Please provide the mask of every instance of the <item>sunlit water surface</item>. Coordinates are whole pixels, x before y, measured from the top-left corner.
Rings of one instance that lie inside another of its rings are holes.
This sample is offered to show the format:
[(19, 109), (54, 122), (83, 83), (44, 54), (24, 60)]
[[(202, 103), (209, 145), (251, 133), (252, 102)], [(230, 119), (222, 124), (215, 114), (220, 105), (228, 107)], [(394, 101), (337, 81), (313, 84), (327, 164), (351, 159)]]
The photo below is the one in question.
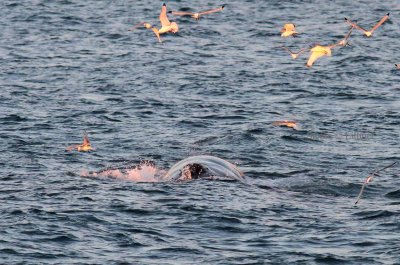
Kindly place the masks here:
[[(399, 159), (400, 89), (400, 72), (394, 69), (394, 64), (399, 63), (400, 13), (398, 1), (250, 1), (229, 0), (223, 12), (205, 17), (198, 22), (188, 18), (176, 18), (181, 30), (175, 35), (162, 36), (164, 43), (160, 45), (152, 32), (141, 29), (129, 33), (131, 26), (145, 20), (157, 25), (161, 1), (93, 1), (62, 0), (6, 1), (0, 2), (0, 138), (0, 264), (365, 264), (400, 264), (400, 182), (398, 165), (375, 177), (357, 207), (354, 202), (365, 177), (372, 171)], [(166, 172), (173, 164), (191, 155), (215, 155), (237, 165), (251, 181), (250, 185), (230, 180), (199, 180), (181, 183), (161, 182), (154, 178), (157, 172)], [(306, 55), (295, 61), (279, 46), (286, 45), (296, 50), (314, 43), (331, 44), (341, 39), (349, 28), (343, 17), (352, 18), (368, 29), (388, 11), (392, 17), (368, 39), (355, 29), (349, 47), (333, 49), (333, 57), (319, 59), (311, 70), (305, 67)], [(167, 2), (169, 10), (213, 8), (220, 4), (213, 1), (182, 1)], [(66, 152), (64, 147), (81, 141), (83, 131), (87, 131), (96, 151), (88, 153)], [(295, 23), (300, 34), (298, 38), (281, 39), (279, 29), (287, 22)], [(283, 119), (296, 120), (302, 127), (298, 131), (272, 126), (271, 121)], [(143, 159), (154, 162), (139, 173), (135, 168)]]

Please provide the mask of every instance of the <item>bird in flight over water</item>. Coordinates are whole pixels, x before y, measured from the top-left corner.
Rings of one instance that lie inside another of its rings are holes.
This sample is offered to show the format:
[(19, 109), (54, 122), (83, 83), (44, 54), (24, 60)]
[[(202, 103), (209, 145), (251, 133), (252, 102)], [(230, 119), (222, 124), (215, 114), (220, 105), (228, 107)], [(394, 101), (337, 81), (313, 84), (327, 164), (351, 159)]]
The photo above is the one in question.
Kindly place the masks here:
[(339, 45), (337, 43), (335, 44), (327, 46), (317, 45), (310, 49), (311, 53), (311, 54), (306, 64), (307, 67), (311, 68), (315, 61), (319, 58), (325, 56), (332, 56), (332, 52), (331, 49)]
[(199, 12), (194, 12), (176, 11), (171, 11), (167, 12), (170, 13), (174, 15), (181, 16), (189, 16), (193, 18), (197, 21), (201, 18), (201, 16), (218, 12), (222, 11), (225, 7), (225, 5), (222, 5), (221, 7), (205, 11)]
[(160, 43), (162, 43), (162, 41), (160, 35), (168, 32), (177, 33), (179, 30), (178, 24), (176, 22), (172, 22), (168, 19), (167, 12), (167, 8), (165, 2), (162, 7), (161, 12), (159, 16), (159, 19), (161, 23), (161, 28), (157, 28), (148, 23), (144, 22), (142, 22), (136, 25), (132, 28), (129, 30), (133, 30), (143, 26), (147, 29), (151, 29), (155, 34)]
[(297, 52), (298, 53), (292, 51), (288, 48), (284, 46), (281, 46), (281, 48), (287, 51), (288, 53), (289, 51), (289, 53), (293, 59), (297, 59), (300, 55), (301, 54), (307, 51), (309, 49), (303, 48), (299, 50), (301, 51)]
[(383, 168), (376, 170), (366, 178), (362, 186), (359, 194), (355, 203), (356, 204), (358, 203), (361, 198), (361, 197), (366, 186), (368, 184), (371, 182), (374, 176), (375, 175), (380, 172), (397, 164), (397, 162), (395, 162)]
[(368, 37), (372, 37), (373, 32), (378, 28), (388, 19), (389, 19), (389, 14), (391, 13), (387, 13), (371, 30), (367, 30), (363, 28), (356, 23), (346, 18), (345, 19), (346, 22), (353, 26), (353, 27), (358, 29), (364, 32), (364, 36), (365, 35)]
[(349, 31), (342, 40), (338, 42), (339, 47), (340, 46), (344, 46), (342, 47), (350, 45), (348, 41), (348, 40), (350, 37), (354, 28), (353, 26), (352, 26)]

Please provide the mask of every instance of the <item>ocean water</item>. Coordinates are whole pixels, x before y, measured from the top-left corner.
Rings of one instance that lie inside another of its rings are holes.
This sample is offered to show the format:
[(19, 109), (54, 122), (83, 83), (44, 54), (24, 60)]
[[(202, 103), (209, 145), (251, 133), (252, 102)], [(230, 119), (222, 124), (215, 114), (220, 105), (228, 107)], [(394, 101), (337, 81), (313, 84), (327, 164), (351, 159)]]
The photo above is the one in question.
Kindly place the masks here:
[[(400, 168), (399, 164), (382, 172), (367, 187), (357, 207), (354, 202), (365, 178), (374, 170), (399, 160), (400, 90), (400, 73), (393, 65), (400, 62), (400, 6), (398, 1), (260, 1), (167, 1), (168, 10), (202, 10), (226, 4), (224, 11), (203, 18), (197, 22), (189, 18), (172, 18), (179, 23), (179, 33), (162, 36), (163, 44), (158, 43), (153, 33), (142, 29), (127, 31), (137, 23), (144, 20), (157, 25), (162, 1), (50, 0), (15, 1), (5, 0), (0, 2), (0, 214), (0, 264), (400, 264)], [(193, 155), (214, 155), (235, 164), (251, 181), (250, 185), (230, 180), (196, 180), (182, 183), (160, 182), (153, 174), (166, 172), (174, 163)], [(351, 46), (332, 49), (333, 56), (319, 59), (310, 70), (305, 65), (308, 53), (294, 61), (280, 46), (284, 45), (296, 50), (317, 43), (328, 45), (340, 40), (348, 30), (344, 17), (355, 20), (363, 27), (370, 28), (389, 11), (391, 18), (368, 39), (355, 29), (350, 39)], [(84, 130), (88, 134), (95, 151), (86, 153), (65, 152), (67, 145), (81, 142)], [(300, 34), (297, 38), (281, 38), (279, 30), (286, 23), (295, 23)], [(298, 121), (300, 130), (272, 126), (271, 122), (285, 119)], [(152, 161), (138, 171), (137, 167), (142, 160)]]

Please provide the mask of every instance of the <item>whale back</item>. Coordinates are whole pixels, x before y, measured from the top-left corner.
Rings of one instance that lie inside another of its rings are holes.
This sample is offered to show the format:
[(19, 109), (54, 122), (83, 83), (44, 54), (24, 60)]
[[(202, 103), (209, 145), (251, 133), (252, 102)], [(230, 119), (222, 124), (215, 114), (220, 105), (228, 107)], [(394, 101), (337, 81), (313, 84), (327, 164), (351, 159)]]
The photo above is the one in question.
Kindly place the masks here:
[(229, 162), (220, 158), (212, 156), (204, 155), (198, 156), (192, 156), (182, 160), (173, 165), (164, 177), (164, 180), (169, 181), (178, 181), (182, 180), (183, 174), (182, 174), (185, 167), (193, 165), (200, 165), (203, 169), (202, 176), (217, 177), (221, 177), (233, 179), (246, 183), (246, 179), (244, 175), (236, 166)]

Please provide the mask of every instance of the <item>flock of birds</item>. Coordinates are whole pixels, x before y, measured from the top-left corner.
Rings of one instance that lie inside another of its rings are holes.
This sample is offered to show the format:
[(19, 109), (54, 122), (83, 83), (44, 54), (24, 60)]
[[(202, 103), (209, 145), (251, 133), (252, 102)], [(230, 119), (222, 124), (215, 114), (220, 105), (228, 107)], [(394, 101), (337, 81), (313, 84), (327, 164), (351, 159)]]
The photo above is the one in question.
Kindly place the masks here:
[[(332, 56), (332, 49), (339, 46), (344, 47), (349, 45), (349, 39), (354, 29), (357, 29), (363, 32), (366, 37), (372, 37), (373, 33), (384, 23), (389, 19), (389, 12), (369, 30), (367, 30), (356, 23), (347, 18), (344, 19), (351, 27), (343, 39), (333, 44), (324, 46), (322, 45), (316, 44), (308, 48), (302, 48), (299, 52), (294, 52), (287, 47), (283, 46), (281, 47), (289, 53), (293, 59), (297, 59), (301, 54), (309, 51), (310, 55), (306, 64), (307, 68), (312, 66), (316, 60), (324, 56)], [(158, 28), (146, 22), (140, 22), (129, 30), (134, 30), (142, 26), (153, 31), (160, 43), (162, 43), (161, 34), (170, 33), (176, 33), (179, 31), (179, 27), (177, 23), (173, 21), (170, 21), (167, 14), (171, 14), (175, 16), (189, 16), (197, 21), (203, 16), (219, 12), (224, 10), (225, 4), (217, 8), (200, 12), (172, 11), (167, 11), (167, 7), (165, 3), (162, 6), (159, 18), (162, 27)], [(76, 150), (79, 152), (86, 152), (96, 150), (91, 145), (90, 141), (86, 132), (84, 132), (83, 140), (83, 144), (75, 144), (67, 147), (65, 151), (71, 151)], [(284, 25), (281, 31), (281, 37), (295, 37), (300, 33), (296, 31), (296, 26), (292, 22)], [(357, 204), (361, 197), (366, 185), (370, 183), (376, 174), (390, 167), (394, 166), (397, 162), (395, 162), (383, 168), (379, 169), (368, 175), (364, 182), (355, 204)], [(271, 125), (287, 127), (296, 130), (298, 129), (298, 125), (296, 121), (283, 120), (283, 121), (273, 121)], [(395, 64), (396, 68), (400, 70), (400, 64)]]
[[(363, 28), (356, 23), (352, 21), (345, 17), (345, 21), (351, 26), (350, 29), (343, 39), (333, 44), (324, 46), (317, 44), (310, 48), (302, 48), (298, 53), (293, 52), (286, 47), (283, 46), (282, 48), (288, 51), (291, 55), (293, 59), (297, 59), (301, 53), (303, 53), (307, 51), (311, 52), (310, 56), (306, 64), (307, 67), (311, 67), (318, 58), (325, 56), (332, 56), (332, 48), (340, 46), (344, 47), (349, 45), (349, 39), (351, 35), (354, 28), (362, 31), (364, 35), (368, 37), (372, 37), (374, 31), (378, 29), (389, 17), (389, 13), (387, 13), (378, 23), (371, 28), (371, 30), (367, 30)], [(295, 29), (295, 24), (285, 24), (281, 31), (282, 32), (281, 36), (284, 37), (295, 36), (299, 34)], [(397, 64), (396, 63), (396, 67), (399, 68)]]
[[(389, 18), (389, 12), (375, 25), (369, 30), (367, 30), (359, 25), (355, 22), (345, 18), (345, 21), (351, 26), (350, 29), (343, 39), (331, 45), (322, 45), (316, 44), (308, 48), (303, 48), (298, 52), (291, 51), (288, 47), (282, 46), (282, 48), (289, 52), (292, 58), (296, 59), (303, 53), (309, 51), (310, 53), (306, 66), (310, 68), (314, 63), (318, 59), (325, 56), (332, 56), (332, 49), (339, 46), (345, 47), (349, 45), (348, 41), (354, 28), (362, 31), (365, 36), (372, 37), (373, 33)], [(162, 43), (161, 34), (170, 33), (176, 33), (179, 31), (179, 27), (176, 22), (170, 21), (167, 14), (171, 14), (175, 16), (189, 16), (198, 21), (202, 16), (222, 11), (225, 7), (225, 4), (217, 8), (200, 12), (170, 11), (167, 12), (167, 7), (164, 2), (159, 17), (161, 24), (161, 28), (157, 28), (146, 22), (140, 22), (129, 30), (134, 30), (143, 26), (147, 29), (151, 29), (155, 34), (159, 42)], [(281, 30), (281, 37), (295, 37), (300, 33), (296, 31), (296, 26), (292, 23), (287, 23)], [(400, 70), (400, 64), (395, 64), (396, 68)]]
[[(167, 7), (165, 2), (162, 7), (161, 12), (159, 16), (159, 19), (161, 23), (161, 28), (157, 28), (146, 22), (141, 22), (133, 27), (133, 28), (129, 30), (133, 30), (143, 26), (147, 29), (151, 29), (154, 32), (160, 43), (162, 42), (160, 35), (168, 32), (175, 33), (179, 32), (179, 25), (175, 22), (171, 22), (168, 17), (167, 12)], [(223, 10), (225, 6), (221, 6), (221, 7), (205, 11), (199, 12), (189, 12), (173, 11), (169, 11), (170, 14), (177, 16), (189, 16), (193, 18), (197, 21), (203, 16), (209, 14), (215, 13)]]

